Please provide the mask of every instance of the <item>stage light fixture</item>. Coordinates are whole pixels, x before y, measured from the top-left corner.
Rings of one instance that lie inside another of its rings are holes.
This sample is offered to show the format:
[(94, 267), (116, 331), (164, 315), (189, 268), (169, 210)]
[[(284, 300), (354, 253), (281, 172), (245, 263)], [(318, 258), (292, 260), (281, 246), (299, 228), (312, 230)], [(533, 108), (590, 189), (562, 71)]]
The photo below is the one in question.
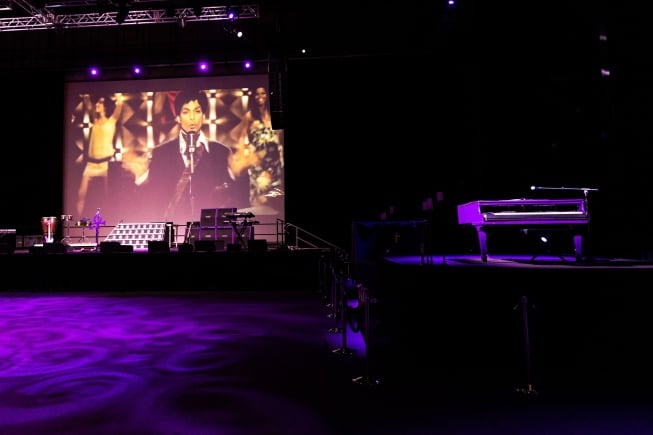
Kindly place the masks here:
[(232, 21), (234, 21), (238, 19), (239, 15), (239, 8), (235, 6), (231, 6), (227, 8), (227, 18)]
[(247, 70), (251, 70), (253, 67), (253, 62), (250, 60), (245, 60), (243, 64), (244, 69)]
[(100, 75), (100, 71), (97, 67), (93, 66), (89, 68), (88, 72), (91, 77), (97, 77)]
[(208, 72), (209, 68), (209, 64), (205, 61), (201, 61), (198, 65), (198, 70), (203, 73), (204, 73)]
[(142, 67), (136, 65), (132, 67), (132, 72), (134, 76), (138, 76), (142, 75), (143, 69), (142, 71)]

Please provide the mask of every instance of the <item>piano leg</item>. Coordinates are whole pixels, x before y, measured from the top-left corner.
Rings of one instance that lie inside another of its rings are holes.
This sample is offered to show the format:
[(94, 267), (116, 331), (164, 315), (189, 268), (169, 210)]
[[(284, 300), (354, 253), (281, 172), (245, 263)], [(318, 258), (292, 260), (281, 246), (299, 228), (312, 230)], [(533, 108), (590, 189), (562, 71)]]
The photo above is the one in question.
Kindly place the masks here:
[(482, 262), (487, 262), (487, 235), (483, 228), (481, 227), (477, 227), (477, 231), (478, 237), (481, 256)]
[(583, 238), (582, 234), (574, 234), (573, 238), (574, 244), (575, 253), (576, 261), (582, 261), (583, 259)]

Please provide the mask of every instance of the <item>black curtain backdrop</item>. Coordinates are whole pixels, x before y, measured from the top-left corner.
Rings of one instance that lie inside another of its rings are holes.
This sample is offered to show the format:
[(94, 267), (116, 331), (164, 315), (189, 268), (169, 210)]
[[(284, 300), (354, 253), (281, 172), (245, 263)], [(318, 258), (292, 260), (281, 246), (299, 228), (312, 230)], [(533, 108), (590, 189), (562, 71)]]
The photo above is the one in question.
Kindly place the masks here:
[[(435, 43), (399, 41), (380, 50), (343, 56), (298, 56), (286, 54), (281, 61), (283, 106), (286, 168), (286, 220), (349, 250), (351, 246), (351, 222), (376, 219), (387, 204), (398, 205), (406, 218), (421, 218), (421, 201), (442, 191), (447, 218), (441, 223), (452, 235), (462, 231), (455, 220), (455, 205), (472, 200), (530, 197), (530, 185), (599, 188), (590, 195), (592, 244), (607, 255), (649, 256), (652, 234), (647, 224), (651, 200), (651, 75), (646, 54), (651, 41), (641, 36), (639, 20), (613, 13), (608, 20), (596, 10), (574, 8), (563, 15), (549, 8), (536, 20), (530, 12), (515, 20), (495, 11), (491, 20), (477, 10), (467, 16), (439, 18), (423, 36), (434, 37)], [(0, 194), (5, 205), (0, 226), (39, 235), (41, 217), (61, 215), (63, 116), (64, 67), (49, 71), (13, 66), (1, 75), (7, 87), (14, 91), (0, 110), (4, 139)], [(605, 29), (610, 38), (607, 47), (599, 43), (599, 34)], [(599, 76), (603, 65), (612, 72), (609, 78)], [(465, 249), (453, 241), (453, 249)]]

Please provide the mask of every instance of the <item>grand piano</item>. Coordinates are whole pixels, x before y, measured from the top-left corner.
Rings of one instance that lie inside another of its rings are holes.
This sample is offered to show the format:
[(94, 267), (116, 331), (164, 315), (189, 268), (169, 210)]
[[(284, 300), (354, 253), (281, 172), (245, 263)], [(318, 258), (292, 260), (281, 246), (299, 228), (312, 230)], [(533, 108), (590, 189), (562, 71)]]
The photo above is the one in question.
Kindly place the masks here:
[(587, 209), (587, 203), (584, 198), (576, 199), (523, 199), (491, 200), (480, 200), (458, 205), (458, 223), (475, 227), (477, 231), (482, 262), (487, 262), (487, 231), (492, 228), (511, 226), (527, 229), (531, 228), (566, 227), (572, 231), (576, 259), (580, 260), (583, 256), (583, 235), (589, 223), (589, 213)]

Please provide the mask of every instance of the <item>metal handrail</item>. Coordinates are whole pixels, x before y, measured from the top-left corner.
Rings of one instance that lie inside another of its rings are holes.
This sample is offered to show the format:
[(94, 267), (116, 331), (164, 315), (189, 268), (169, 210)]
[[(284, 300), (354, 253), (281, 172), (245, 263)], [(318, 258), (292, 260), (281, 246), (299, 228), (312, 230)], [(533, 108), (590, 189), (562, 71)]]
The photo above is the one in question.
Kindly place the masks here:
[(277, 219), (277, 240), (278, 246), (284, 246), (290, 249), (308, 249), (327, 250), (332, 252), (343, 258), (349, 258), (348, 252), (344, 249), (297, 225), (285, 221), (281, 219)]

